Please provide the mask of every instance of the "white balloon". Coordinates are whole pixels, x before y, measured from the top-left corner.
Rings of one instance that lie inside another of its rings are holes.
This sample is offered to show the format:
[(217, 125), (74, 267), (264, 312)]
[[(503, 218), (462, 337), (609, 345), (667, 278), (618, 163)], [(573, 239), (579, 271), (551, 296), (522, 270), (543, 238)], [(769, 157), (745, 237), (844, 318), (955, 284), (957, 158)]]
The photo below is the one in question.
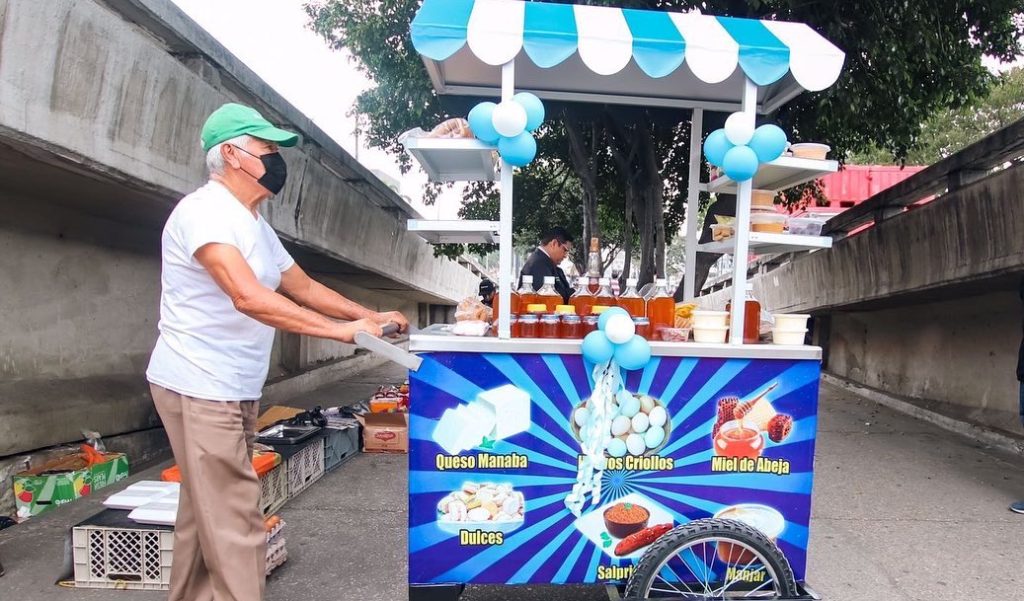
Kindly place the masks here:
[[(731, 143), (737, 146), (742, 146), (748, 144), (753, 137), (755, 129), (754, 119), (742, 112), (737, 112), (728, 117), (725, 124), (725, 128), (726, 136)], [(495, 110), (495, 119), (497, 112)]]
[(496, 131), (503, 136), (511, 138), (517, 136), (525, 131), (528, 119), (527, 113), (524, 107), (518, 103), (513, 101), (504, 101), (497, 105), (493, 112), (492, 123)]
[(609, 318), (605, 327), (605, 333), (610, 341), (615, 344), (623, 344), (631, 339), (635, 334), (635, 325), (631, 318), (626, 315), (616, 314)]

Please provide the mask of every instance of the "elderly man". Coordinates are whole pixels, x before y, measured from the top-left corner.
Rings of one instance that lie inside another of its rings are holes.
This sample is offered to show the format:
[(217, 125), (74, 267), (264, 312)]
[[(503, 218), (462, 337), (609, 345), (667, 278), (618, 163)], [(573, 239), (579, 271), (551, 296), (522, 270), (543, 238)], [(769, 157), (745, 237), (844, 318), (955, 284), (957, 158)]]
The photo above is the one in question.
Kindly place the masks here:
[(394, 322), (404, 330), (409, 326), (401, 313), (376, 313), (311, 280), (289, 255), (270, 226), (256, 211), (260, 204), (283, 189), (288, 170), (277, 148), (295, 146), (299, 136), (276, 128), (252, 108), (227, 103), (212, 114), (203, 127), (201, 138), (211, 181), (179, 202), (165, 225), (162, 237), (162, 284), (159, 337), (146, 373), (156, 407), (163, 422), (183, 478), (174, 541), (175, 558), (170, 593), (171, 601), (254, 601), (262, 598), (265, 576), (265, 531), (258, 503), (261, 488), (251, 462), (260, 397), (268, 371), (275, 329), (351, 343), (359, 330), (380, 336), (383, 324)]

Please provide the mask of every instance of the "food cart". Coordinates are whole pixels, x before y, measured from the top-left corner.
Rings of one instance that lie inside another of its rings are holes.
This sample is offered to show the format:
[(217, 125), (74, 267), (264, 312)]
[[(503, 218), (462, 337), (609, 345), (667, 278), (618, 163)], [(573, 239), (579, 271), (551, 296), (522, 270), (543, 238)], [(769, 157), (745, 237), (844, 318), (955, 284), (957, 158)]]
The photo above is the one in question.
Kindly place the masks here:
[[(411, 376), (409, 475), (409, 577), (411, 598), (456, 597), (464, 584), (625, 584), (627, 597), (721, 598), (734, 596), (789, 598), (808, 594), (805, 586), (821, 352), (818, 347), (742, 344), (744, 310), (732, 311), (728, 344), (650, 342), (650, 360), (630, 371), (610, 362), (595, 366), (584, 358), (581, 341), (510, 338), (513, 168), (504, 158), (495, 166), (496, 146), (476, 139), (409, 138), (404, 144), (435, 181), (500, 180), (500, 218), (498, 222), (411, 221), (408, 228), (432, 242), (497, 242), (500, 246), (499, 313), (496, 337), (458, 337), (434, 328), (413, 336), (409, 347), (423, 361)], [(771, 113), (804, 90), (822, 90), (837, 81), (845, 55), (804, 24), (511, 0), (425, 0), (412, 25), (412, 41), (424, 60), (437, 93), (510, 100), (518, 90), (549, 100), (679, 108), (689, 113), (694, 133), (702, 131), (703, 111), (739, 112), (753, 124), (755, 115)], [(698, 248), (698, 195), (701, 190), (738, 194), (735, 236), (698, 249), (734, 255), (732, 307), (743, 308), (749, 256), (829, 248), (830, 238), (750, 232), (751, 190), (780, 191), (837, 170), (836, 162), (783, 156), (759, 166), (752, 178), (738, 182), (725, 176), (700, 184), (701, 139), (692, 135), (687, 210), (687, 264), (693, 266)], [(695, 296), (693, 269), (686, 269), (686, 297)], [(610, 451), (608, 430), (624, 443)], [(594, 428), (605, 430), (595, 452)]]

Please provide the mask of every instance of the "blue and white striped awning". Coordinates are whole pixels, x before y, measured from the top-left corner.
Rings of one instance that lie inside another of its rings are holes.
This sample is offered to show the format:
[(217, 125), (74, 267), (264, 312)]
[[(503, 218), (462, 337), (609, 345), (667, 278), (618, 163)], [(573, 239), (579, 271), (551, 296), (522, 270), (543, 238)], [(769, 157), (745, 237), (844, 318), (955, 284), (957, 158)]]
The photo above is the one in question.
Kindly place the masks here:
[(439, 94), (492, 95), (500, 88), (499, 66), (516, 59), (516, 87), (551, 99), (670, 106), (683, 106), (730, 110), (738, 106), (745, 77), (760, 86), (759, 109), (768, 113), (804, 90), (818, 91), (837, 81), (846, 55), (805, 24), (707, 16), (699, 13), (675, 13), (515, 0), (425, 0), (412, 25), (412, 43), (424, 58)]

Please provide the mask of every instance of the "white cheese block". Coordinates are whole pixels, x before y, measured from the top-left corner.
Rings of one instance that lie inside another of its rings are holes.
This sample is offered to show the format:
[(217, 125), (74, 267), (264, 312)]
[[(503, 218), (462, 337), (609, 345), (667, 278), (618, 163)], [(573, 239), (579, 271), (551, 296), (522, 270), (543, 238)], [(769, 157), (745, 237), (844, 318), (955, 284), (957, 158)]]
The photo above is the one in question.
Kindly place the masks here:
[(499, 440), (506, 439), (516, 434), (529, 430), (531, 423), (531, 399), (528, 393), (513, 385), (505, 385), (498, 388), (480, 393), (475, 402), (490, 408), (495, 417), (494, 439)]

